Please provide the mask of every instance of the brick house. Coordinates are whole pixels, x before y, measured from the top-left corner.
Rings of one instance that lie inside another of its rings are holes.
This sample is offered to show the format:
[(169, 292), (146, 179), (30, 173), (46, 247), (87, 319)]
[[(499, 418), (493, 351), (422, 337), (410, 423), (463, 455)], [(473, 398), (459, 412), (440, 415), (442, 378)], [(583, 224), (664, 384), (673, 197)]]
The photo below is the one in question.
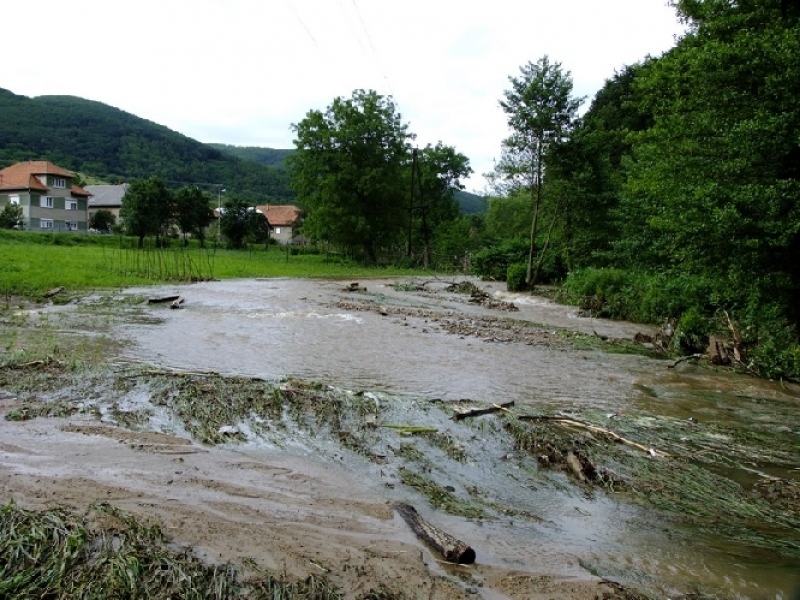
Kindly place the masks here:
[(291, 244), (304, 244), (305, 240), (301, 233), (299, 233), (298, 228), (302, 222), (302, 212), (296, 205), (257, 205), (256, 210), (265, 216), (270, 226), (270, 236), (280, 244), (284, 245)]
[(91, 195), (88, 191), (74, 184), (75, 174), (47, 161), (28, 161), (15, 164), (0, 170), (0, 211), (8, 204), (16, 204), (22, 208), (23, 220), (22, 228), (32, 231), (63, 232), (86, 232), (88, 228), (88, 200)]

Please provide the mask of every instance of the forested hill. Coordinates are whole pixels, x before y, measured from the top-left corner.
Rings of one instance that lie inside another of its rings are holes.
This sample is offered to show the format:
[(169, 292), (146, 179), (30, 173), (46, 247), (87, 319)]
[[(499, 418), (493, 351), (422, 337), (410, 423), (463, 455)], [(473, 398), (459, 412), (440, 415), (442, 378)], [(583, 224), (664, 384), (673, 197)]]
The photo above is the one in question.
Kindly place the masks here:
[(22, 160), (45, 159), (72, 170), (113, 182), (159, 176), (171, 185), (206, 184), (205, 189), (213, 192), (219, 185), (249, 201), (268, 202), (288, 202), (294, 198), (288, 187), (288, 175), (284, 169), (238, 158), (217, 148), (204, 144), (157, 124), (105, 104), (70, 96), (45, 96), (30, 98), (0, 88), (0, 168)]
[(244, 160), (248, 160), (266, 166), (282, 167), (287, 157), (294, 153), (294, 149), (277, 149), (260, 147), (244, 146), (239, 146), (224, 144), (210, 143), (211, 147)]

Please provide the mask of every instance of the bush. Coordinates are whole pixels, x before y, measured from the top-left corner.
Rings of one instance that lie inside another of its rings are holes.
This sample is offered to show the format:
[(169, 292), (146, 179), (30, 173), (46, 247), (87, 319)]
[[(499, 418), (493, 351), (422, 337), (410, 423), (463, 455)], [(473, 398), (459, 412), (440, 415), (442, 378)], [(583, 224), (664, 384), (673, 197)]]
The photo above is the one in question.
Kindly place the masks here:
[(472, 265), (474, 273), (482, 278), (500, 281), (505, 280), (510, 265), (526, 260), (529, 250), (529, 242), (521, 239), (511, 239), (477, 252), (473, 258)]
[(696, 308), (692, 308), (682, 314), (672, 340), (672, 348), (674, 352), (684, 353), (688, 354), (704, 352), (708, 345), (708, 336), (712, 329), (711, 321), (703, 317)]
[(519, 262), (509, 265), (506, 276), (507, 288), (508, 291), (523, 291), (529, 288), (526, 281), (527, 269), (527, 263)]

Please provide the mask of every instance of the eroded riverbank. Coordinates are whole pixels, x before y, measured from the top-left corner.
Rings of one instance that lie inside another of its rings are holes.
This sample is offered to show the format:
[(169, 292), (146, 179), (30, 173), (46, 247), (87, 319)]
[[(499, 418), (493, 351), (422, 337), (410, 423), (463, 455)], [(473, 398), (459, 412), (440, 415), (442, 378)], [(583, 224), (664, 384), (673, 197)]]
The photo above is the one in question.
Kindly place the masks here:
[[(616, 592), (600, 582), (605, 578), (658, 597), (697, 593), (727, 597), (788, 597), (795, 585), (797, 498), (792, 496), (798, 473), (798, 389), (684, 364), (670, 371), (665, 360), (602, 351), (608, 341), (630, 338), (643, 327), (579, 318), (569, 309), (538, 299), (491, 296), (519, 307), (514, 313), (469, 302), (469, 298), (446, 290), (447, 282), (431, 281), (422, 286), (366, 281), (366, 291), (348, 292), (341, 282), (269, 280), (202, 284), (178, 290), (186, 297), (185, 310), (145, 308), (131, 298), (111, 312), (103, 335), (118, 336), (123, 344), (107, 351), (112, 368), (104, 374), (61, 368), (43, 377), (36, 364), (18, 374), (4, 369), (3, 413), (63, 404), (59, 417), (2, 421), (2, 496), (40, 507), (61, 503), (82, 511), (92, 502), (107, 500), (135, 514), (157, 518), (169, 535), (219, 561), (253, 558), (261, 566), (294, 574), (325, 573), (354, 598), (376, 585), (393, 583), (396, 592), (429, 597), (590, 597)], [(411, 502), (428, 518), (475, 547), (479, 562), (473, 567), (450, 567), (438, 561), (391, 510), (395, 501)], [(542, 454), (585, 455), (609, 474), (600, 483), (579, 481), (555, 459), (548, 469)], [(87, 328), (77, 307), (66, 307), (35, 317), (72, 337)], [(511, 409), (454, 422), (454, 410), (511, 400)], [(518, 421), (519, 415), (564, 416), (602, 431)], [(644, 445), (646, 451), (608, 440), (603, 429)], [(685, 473), (696, 486), (673, 487), (667, 473)], [(130, 292), (139, 298), (174, 290), (161, 288)], [(684, 502), (666, 500), (681, 491), (699, 495)], [(681, 511), (706, 504), (706, 514), (681, 515)], [(137, 318), (122, 317), (122, 305), (135, 307)], [(770, 545), (769, 531), (784, 543)]]

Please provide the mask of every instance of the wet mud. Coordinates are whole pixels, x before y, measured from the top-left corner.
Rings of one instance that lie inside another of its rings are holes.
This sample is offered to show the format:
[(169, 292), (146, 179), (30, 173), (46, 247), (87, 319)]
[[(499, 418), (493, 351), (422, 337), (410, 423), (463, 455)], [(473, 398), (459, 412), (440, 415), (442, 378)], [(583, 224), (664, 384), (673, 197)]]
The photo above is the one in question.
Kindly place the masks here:
[[(302, 579), (310, 574), (325, 576), (349, 597), (359, 598), (380, 586), (398, 597), (570, 598), (679, 597), (789, 598), (800, 583), (800, 539), (797, 534), (800, 424), (798, 388), (690, 364), (670, 369), (631, 341), (648, 327), (579, 317), (576, 311), (541, 298), (509, 294), (489, 283), (471, 282), (487, 292), (482, 301), (442, 279), (365, 282), (351, 292), (349, 282), (280, 280), (222, 282), (131, 290), (94, 306), (112, 307), (101, 320), (82, 304), (34, 310), (37, 328), (48, 322), (63, 336), (102, 335), (112, 339), (97, 367), (60, 358), (39, 364), (9, 363), (0, 374), (0, 499), (39, 510), (61, 505), (81, 514), (93, 503), (108, 502), (132, 514), (157, 520), (171, 540), (193, 547), (208, 562), (246, 564)], [(424, 518), (476, 549), (475, 565), (450, 565), (418, 539), (394, 509), (395, 503), (411, 503)], [(177, 292), (187, 300), (180, 310), (146, 305), (146, 299)]]

